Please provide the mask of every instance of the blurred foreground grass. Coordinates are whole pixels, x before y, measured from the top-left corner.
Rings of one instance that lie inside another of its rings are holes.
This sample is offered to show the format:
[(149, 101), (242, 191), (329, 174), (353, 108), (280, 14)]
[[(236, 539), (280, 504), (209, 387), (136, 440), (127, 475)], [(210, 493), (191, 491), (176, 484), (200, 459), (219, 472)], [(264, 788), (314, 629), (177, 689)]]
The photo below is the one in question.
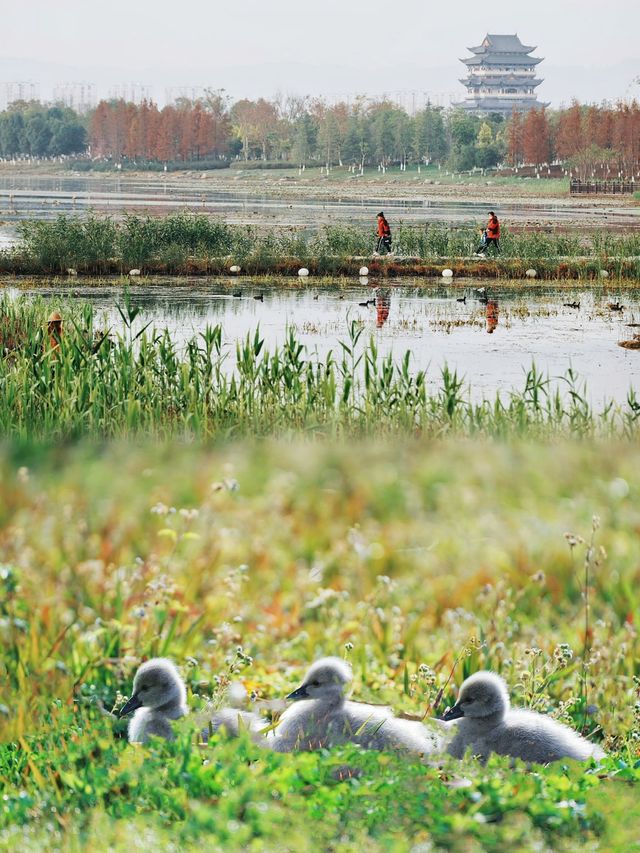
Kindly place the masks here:
[[(78, 444), (53, 450), (13, 445), (0, 450), (0, 780), (0, 849), (161, 849), (520, 850), (633, 850), (638, 848), (639, 712), (640, 448), (630, 443), (501, 444), (453, 440), (439, 443), (240, 443), (207, 451), (195, 445)], [(346, 655), (354, 665), (354, 697), (392, 703), (397, 710), (435, 715), (454, 699), (454, 685), (476, 668), (493, 667), (507, 678), (514, 702), (554, 714), (601, 742), (611, 755), (600, 767), (554, 767), (526, 773), (499, 759), (488, 767), (451, 762), (438, 769), (404, 759), (350, 751), (298, 756), (262, 754), (246, 742), (197, 746), (195, 717), (181, 722), (178, 742), (135, 749), (116, 736), (123, 727), (102, 714), (127, 693), (138, 661), (158, 653), (175, 658), (188, 682), (192, 710), (222, 701), (228, 680), (241, 679), (254, 698), (281, 698), (298, 682), (307, 664), (319, 654)], [(334, 770), (345, 763), (361, 769), (358, 778), (338, 782)], [(585, 638), (585, 564), (589, 570), (590, 619)]]

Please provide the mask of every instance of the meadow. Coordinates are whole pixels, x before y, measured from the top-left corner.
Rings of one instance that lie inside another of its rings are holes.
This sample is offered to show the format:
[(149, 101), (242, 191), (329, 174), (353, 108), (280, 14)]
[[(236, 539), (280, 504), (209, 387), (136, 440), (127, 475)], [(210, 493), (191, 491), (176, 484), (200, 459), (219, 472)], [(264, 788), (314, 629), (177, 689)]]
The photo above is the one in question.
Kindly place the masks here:
[[(637, 444), (557, 441), (549, 443), (438, 440), (331, 442), (302, 440), (239, 442), (208, 449), (198, 444), (97, 443), (59, 444), (53, 451), (36, 444), (4, 444), (0, 452), (0, 631), (2, 635), (0, 702), (2, 799), (0, 803), (0, 850), (80, 849), (371, 850), (637, 850), (640, 717), (638, 633), (640, 461)], [(353, 664), (355, 698), (393, 704), (395, 710), (434, 717), (454, 701), (455, 685), (477, 668), (492, 667), (507, 678), (514, 703), (553, 714), (602, 744), (610, 756), (597, 765), (558, 765), (526, 771), (498, 757), (486, 765), (445, 760), (431, 764), (347, 748), (313, 754), (279, 755), (261, 752), (248, 741), (198, 743), (207, 707), (221, 705), (229, 680), (242, 680), (253, 700), (280, 699), (298, 684), (310, 660), (327, 652), (346, 657)], [(160, 653), (174, 658), (187, 680), (192, 714), (179, 724), (177, 741), (131, 748), (122, 737), (124, 724), (105, 713), (121, 706), (139, 660)], [(355, 772), (346, 780), (339, 771), (347, 763)]]
[[(284, 345), (269, 351), (257, 332), (231, 350), (219, 325), (179, 347), (163, 329), (136, 329), (137, 310), (125, 299), (119, 308), (123, 331), (107, 335), (88, 304), (65, 305), (62, 337), (46, 327), (51, 303), (19, 296), (0, 303), (0, 850), (161, 850), (344, 851), (638, 850), (640, 759), (640, 536), (640, 405), (632, 392), (625, 404), (594, 411), (570, 373), (561, 394), (533, 367), (521, 391), (472, 405), (460, 376), (445, 370), (434, 394), (410, 358), (383, 358), (353, 322), (339, 350), (323, 361), (306, 352), (292, 331)], [(493, 668), (507, 679), (513, 702), (561, 719), (604, 747), (608, 758), (578, 766), (565, 762), (529, 769), (503, 758), (422, 761), (347, 747), (307, 754), (277, 754), (260, 750), (247, 739), (200, 741), (211, 709), (223, 705), (230, 681), (243, 681), (252, 704), (282, 700), (300, 681), (310, 661), (323, 654), (343, 655), (354, 667), (353, 697), (427, 719), (443, 713), (468, 673)], [(159, 654), (173, 658), (187, 681), (191, 713), (176, 725), (176, 740), (134, 747), (126, 742), (126, 721), (117, 718), (140, 661)]]
[(211, 274), (228, 272), (230, 264), (240, 265), (246, 273), (295, 273), (304, 265), (314, 274), (356, 274), (365, 257), (371, 270), (380, 274), (440, 275), (444, 259), (457, 272), (480, 276), (524, 277), (527, 268), (534, 264), (539, 276), (551, 278), (576, 277), (595, 278), (604, 270), (610, 275), (637, 279), (640, 275), (640, 235), (597, 231), (590, 235), (504, 230), (500, 258), (474, 259), (480, 233), (472, 227), (451, 228), (444, 225), (416, 225), (399, 223), (394, 229), (394, 250), (398, 258), (386, 259), (371, 258), (375, 242), (372, 229), (346, 224), (327, 225), (315, 232), (296, 227), (265, 228), (229, 224), (218, 218), (189, 214), (175, 214), (160, 218), (132, 215), (127, 215), (120, 221), (95, 215), (81, 219), (62, 215), (46, 221), (28, 220), (18, 223), (19, 245), (0, 252), (0, 272), (19, 274), (64, 274), (70, 269), (79, 273), (97, 275), (127, 273), (134, 267), (144, 273), (173, 274)]

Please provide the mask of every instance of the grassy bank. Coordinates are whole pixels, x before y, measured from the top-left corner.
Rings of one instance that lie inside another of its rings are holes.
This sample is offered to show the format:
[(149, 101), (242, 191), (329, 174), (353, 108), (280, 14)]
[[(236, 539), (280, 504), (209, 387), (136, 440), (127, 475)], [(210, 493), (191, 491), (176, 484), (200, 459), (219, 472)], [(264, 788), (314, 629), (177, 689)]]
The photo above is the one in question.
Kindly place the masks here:
[(59, 440), (87, 435), (101, 437), (146, 435), (220, 439), (242, 435), (259, 436), (303, 431), (326, 436), (418, 434), (436, 436), (446, 434), (495, 436), (610, 435), (636, 436), (640, 419), (640, 404), (631, 391), (627, 403), (593, 411), (577, 377), (568, 372), (563, 383), (553, 385), (532, 366), (522, 389), (479, 403), (472, 403), (462, 378), (445, 368), (436, 391), (429, 390), (425, 371), (412, 369), (410, 351), (398, 359), (379, 355), (374, 340), (365, 341), (360, 324), (352, 321), (348, 338), (323, 360), (302, 346), (291, 329), (284, 344), (269, 351), (257, 332), (237, 344), (225, 342), (221, 326), (211, 327), (179, 348), (167, 331), (146, 328), (133, 333), (137, 310), (126, 304), (119, 306), (124, 330), (116, 335), (100, 327), (89, 303), (66, 308), (61, 338), (46, 327), (51, 305), (22, 298), (14, 302), (5, 297), (0, 304), (0, 429), (5, 436)]
[[(197, 446), (77, 445), (46, 453), (34, 445), (0, 447), (0, 628), (3, 644), (0, 685), (0, 850), (82, 849), (347, 850), (560, 850), (637, 850), (640, 717), (637, 710), (640, 649), (638, 635), (640, 452), (636, 445), (559, 442), (545, 448), (527, 443), (490, 444), (446, 441), (346, 444), (240, 444), (207, 451)], [(354, 697), (391, 703), (396, 710), (434, 716), (454, 700), (454, 685), (481, 666), (503, 673), (515, 703), (553, 714), (602, 743), (611, 756), (598, 767), (556, 765), (530, 772), (498, 758), (485, 768), (470, 760), (430, 768), (409, 760), (345, 750), (295, 756), (260, 754), (247, 742), (198, 746), (196, 735), (206, 701), (221, 702), (229, 679), (240, 679), (256, 699), (279, 699), (298, 684), (307, 662), (323, 652), (348, 657), (355, 668)], [(118, 737), (123, 727), (100, 711), (120, 705), (139, 660), (156, 653), (172, 656), (186, 675), (192, 715), (180, 724), (178, 741), (136, 750)], [(348, 763), (359, 776), (340, 782), (335, 771)], [(591, 609), (585, 634), (585, 589)]]
[(236, 226), (206, 216), (174, 215), (158, 219), (128, 216), (121, 222), (95, 217), (80, 220), (61, 216), (52, 221), (32, 221), (20, 223), (20, 246), (0, 253), (0, 272), (15, 274), (66, 274), (68, 269), (91, 275), (125, 273), (134, 268), (149, 274), (211, 275), (227, 272), (234, 263), (250, 274), (295, 274), (302, 265), (313, 274), (356, 275), (365, 258), (372, 275), (440, 275), (444, 266), (450, 267), (457, 275), (520, 278), (532, 266), (542, 278), (594, 278), (604, 270), (614, 277), (640, 278), (640, 235), (619, 236), (598, 232), (589, 238), (536, 232), (504, 233), (500, 259), (481, 259), (472, 257), (480, 236), (470, 228), (453, 229), (442, 226), (399, 225), (394, 231), (395, 258), (372, 258), (375, 239), (369, 228), (343, 225), (327, 226), (314, 234), (288, 227), (267, 232), (251, 226)]

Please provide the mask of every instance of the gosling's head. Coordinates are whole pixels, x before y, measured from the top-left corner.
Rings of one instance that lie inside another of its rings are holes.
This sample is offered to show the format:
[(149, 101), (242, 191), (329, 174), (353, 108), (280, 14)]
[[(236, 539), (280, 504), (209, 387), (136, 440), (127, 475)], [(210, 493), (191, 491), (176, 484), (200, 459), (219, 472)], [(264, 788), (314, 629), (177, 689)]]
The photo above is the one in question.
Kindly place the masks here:
[(326, 657), (318, 660), (309, 668), (300, 687), (286, 697), (295, 701), (305, 699), (339, 700), (343, 695), (345, 688), (352, 679), (352, 672), (350, 666), (343, 660), (336, 657)]
[(133, 691), (131, 696), (120, 712), (121, 717), (130, 713), (142, 706), (154, 709), (158, 709), (167, 706), (184, 706), (186, 702), (186, 689), (178, 670), (171, 660), (163, 658), (154, 658), (142, 664), (136, 673), (133, 684)]
[(461, 687), (456, 704), (445, 713), (442, 719), (446, 721), (454, 720), (462, 717), (481, 718), (496, 716), (501, 719), (509, 709), (509, 698), (507, 688), (503, 679), (496, 674), (488, 671), (479, 671), (465, 680)]

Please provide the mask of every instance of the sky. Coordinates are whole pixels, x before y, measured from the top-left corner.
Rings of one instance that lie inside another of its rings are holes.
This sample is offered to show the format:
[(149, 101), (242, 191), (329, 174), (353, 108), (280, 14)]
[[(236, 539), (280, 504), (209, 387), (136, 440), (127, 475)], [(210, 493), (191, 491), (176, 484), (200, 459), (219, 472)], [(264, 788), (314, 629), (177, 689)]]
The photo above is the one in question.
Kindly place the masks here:
[(300, 0), (133, 0), (0, 0), (0, 82), (26, 78), (40, 83), (43, 96), (56, 83), (84, 80), (95, 83), (100, 91), (112, 84), (135, 81), (150, 85), (153, 96), (162, 101), (166, 87), (189, 85), (226, 89), (233, 98), (283, 93), (345, 95), (411, 91), (465, 95), (459, 80), (465, 70), (459, 59), (467, 55), (466, 47), (480, 43), (486, 32), (518, 33), (524, 43), (539, 46), (535, 55), (542, 56), (540, 98), (556, 105), (576, 97), (586, 102), (640, 96), (640, 38), (640, 0), (509, 0), (435, 2), (431, 0), (325, 0), (314, 4)]

